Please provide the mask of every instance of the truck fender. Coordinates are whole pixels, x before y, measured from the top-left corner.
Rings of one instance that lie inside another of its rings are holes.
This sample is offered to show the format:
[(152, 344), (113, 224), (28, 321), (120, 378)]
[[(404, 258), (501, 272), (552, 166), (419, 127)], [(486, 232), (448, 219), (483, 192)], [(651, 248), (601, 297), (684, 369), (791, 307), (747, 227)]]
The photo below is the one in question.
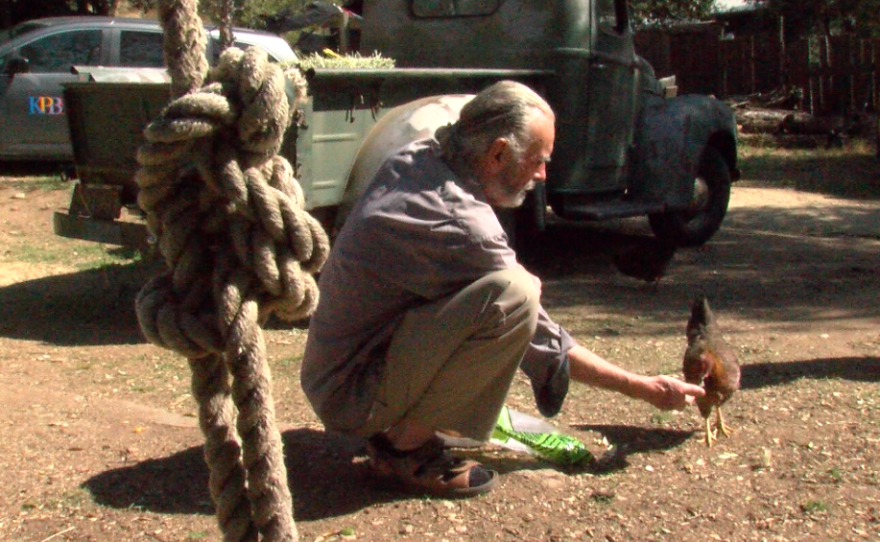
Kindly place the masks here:
[(642, 110), (634, 140), (630, 188), (631, 194), (638, 198), (659, 199), (672, 209), (678, 209), (687, 206), (693, 196), (694, 182), (704, 152), (709, 145), (717, 146), (732, 174), (736, 171), (736, 124), (734, 116), (729, 107), (714, 98), (701, 95), (683, 95), (671, 99), (653, 98)]
[(395, 151), (414, 141), (432, 136), (437, 128), (456, 121), (463, 106), (473, 98), (473, 94), (450, 94), (425, 97), (397, 106), (385, 113), (367, 134), (355, 157), (336, 217), (336, 227), (340, 228), (354, 204), (364, 192), (385, 159)]

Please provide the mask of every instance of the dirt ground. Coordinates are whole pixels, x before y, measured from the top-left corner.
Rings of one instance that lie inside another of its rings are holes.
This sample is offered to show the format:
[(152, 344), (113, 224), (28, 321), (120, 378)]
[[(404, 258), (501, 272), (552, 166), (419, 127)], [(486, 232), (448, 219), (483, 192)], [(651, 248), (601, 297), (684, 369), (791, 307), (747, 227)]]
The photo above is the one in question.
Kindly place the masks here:
[[(489, 448), (466, 452), (503, 473), (502, 486), (488, 495), (463, 502), (418, 498), (372, 487), (366, 479), (361, 442), (325, 433), (298, 388), (298, 370), (305, 334), (304, 329), (272, 329), (265, 331), (300, 540), (568, 541), (880, 541), (880, 426), (880, 200), (838, 198), (792, 189), (767, 188), (758, 171), (734, 188), (728, 217), (720, 233), (704, 248), (679, 252), (662, 282), (653, 287), (617, 274), (600, 249), (624, 235), (646, 232), (640, 220), (618, 224), (615, 229), (559, 227), (523, 260), (544, 278), (544, 305), (583, 345), (636, 372), (680, 376), (685, 324), (693, 295), (705, 292), (743, 364), (742, 388), (724, 411), (735, 433), (708, 449), (697, 410), (667, 413), (607, 392), (575, 386), (554, 425), (583, 441), (601, 461), (575, 469), (562, 469), (525, 455)], [(4, 176), (0, 182), (0, 515), (0, 540), (23, 542), (220, 540), (208, 489), (186, 360), (144, 342), (133, 313), (133, 296), (153, 270), (113, 249), (53, 236), (52, 212), (67, 205), (70, 188)], [(517, 378), (508, 404), (526, 413), (536, 414), (527, 381)], [(880, 183), (880, 173), (868, 172), (865, 182)]]

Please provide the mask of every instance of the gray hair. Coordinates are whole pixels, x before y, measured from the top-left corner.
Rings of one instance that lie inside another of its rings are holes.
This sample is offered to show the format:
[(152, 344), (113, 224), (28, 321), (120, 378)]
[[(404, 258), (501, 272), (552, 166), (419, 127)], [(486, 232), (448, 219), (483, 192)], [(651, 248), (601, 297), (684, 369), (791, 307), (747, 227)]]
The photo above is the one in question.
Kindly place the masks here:
[(547, 102), (534, 91), (525, 85), (511, 81), (502, 81), (492, 85), (479, 93), (461, 109), (459, 118), (455, 123), (441, 127), (436, 131), (435, 136), (440, 144), (442, 154), (454, 169), (461, 167), (471, 170), (480, 156), (487, 152), (491, 144), (498, 138), (507, 138), (515, 156), (519, 158), (530, 142), (530, 125), (537, 114), (542, 113), (554, 120), (553, 111)]

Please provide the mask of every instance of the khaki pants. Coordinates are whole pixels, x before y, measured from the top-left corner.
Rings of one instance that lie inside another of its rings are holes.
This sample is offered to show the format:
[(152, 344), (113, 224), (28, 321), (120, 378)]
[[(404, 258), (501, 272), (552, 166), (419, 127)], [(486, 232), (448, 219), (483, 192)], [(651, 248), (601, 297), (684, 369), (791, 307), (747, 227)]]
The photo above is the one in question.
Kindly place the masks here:
[(489, 439), (521, 359), (535, 332), (540, 305), (540, 293), (532, 277), (521, 268), (491, 273), (456, 294), (410, 310), (396, 329), (389, 347), (381, 383), (369, 421), (356, 432), (366, 437), (405, 420), (413, 420), (427, 426), (483, 441)]

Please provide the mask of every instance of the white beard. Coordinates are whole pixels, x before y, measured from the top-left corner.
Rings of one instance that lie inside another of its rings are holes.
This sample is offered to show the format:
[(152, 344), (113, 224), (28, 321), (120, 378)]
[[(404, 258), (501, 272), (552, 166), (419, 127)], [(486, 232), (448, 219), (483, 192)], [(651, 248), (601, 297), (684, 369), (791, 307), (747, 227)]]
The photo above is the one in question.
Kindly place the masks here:
[(526, 186), (519, 190), (515, 191), (511, 191), (507, 185), (499, 184), (492, 185), (493, 190), (487, 190), (487, 196), (493, 203), (496, 207), (507, 208), (516, 208), (522, 205), (528, 192), (534, 189), (535, 185), (534, 181), (530, 181)]

